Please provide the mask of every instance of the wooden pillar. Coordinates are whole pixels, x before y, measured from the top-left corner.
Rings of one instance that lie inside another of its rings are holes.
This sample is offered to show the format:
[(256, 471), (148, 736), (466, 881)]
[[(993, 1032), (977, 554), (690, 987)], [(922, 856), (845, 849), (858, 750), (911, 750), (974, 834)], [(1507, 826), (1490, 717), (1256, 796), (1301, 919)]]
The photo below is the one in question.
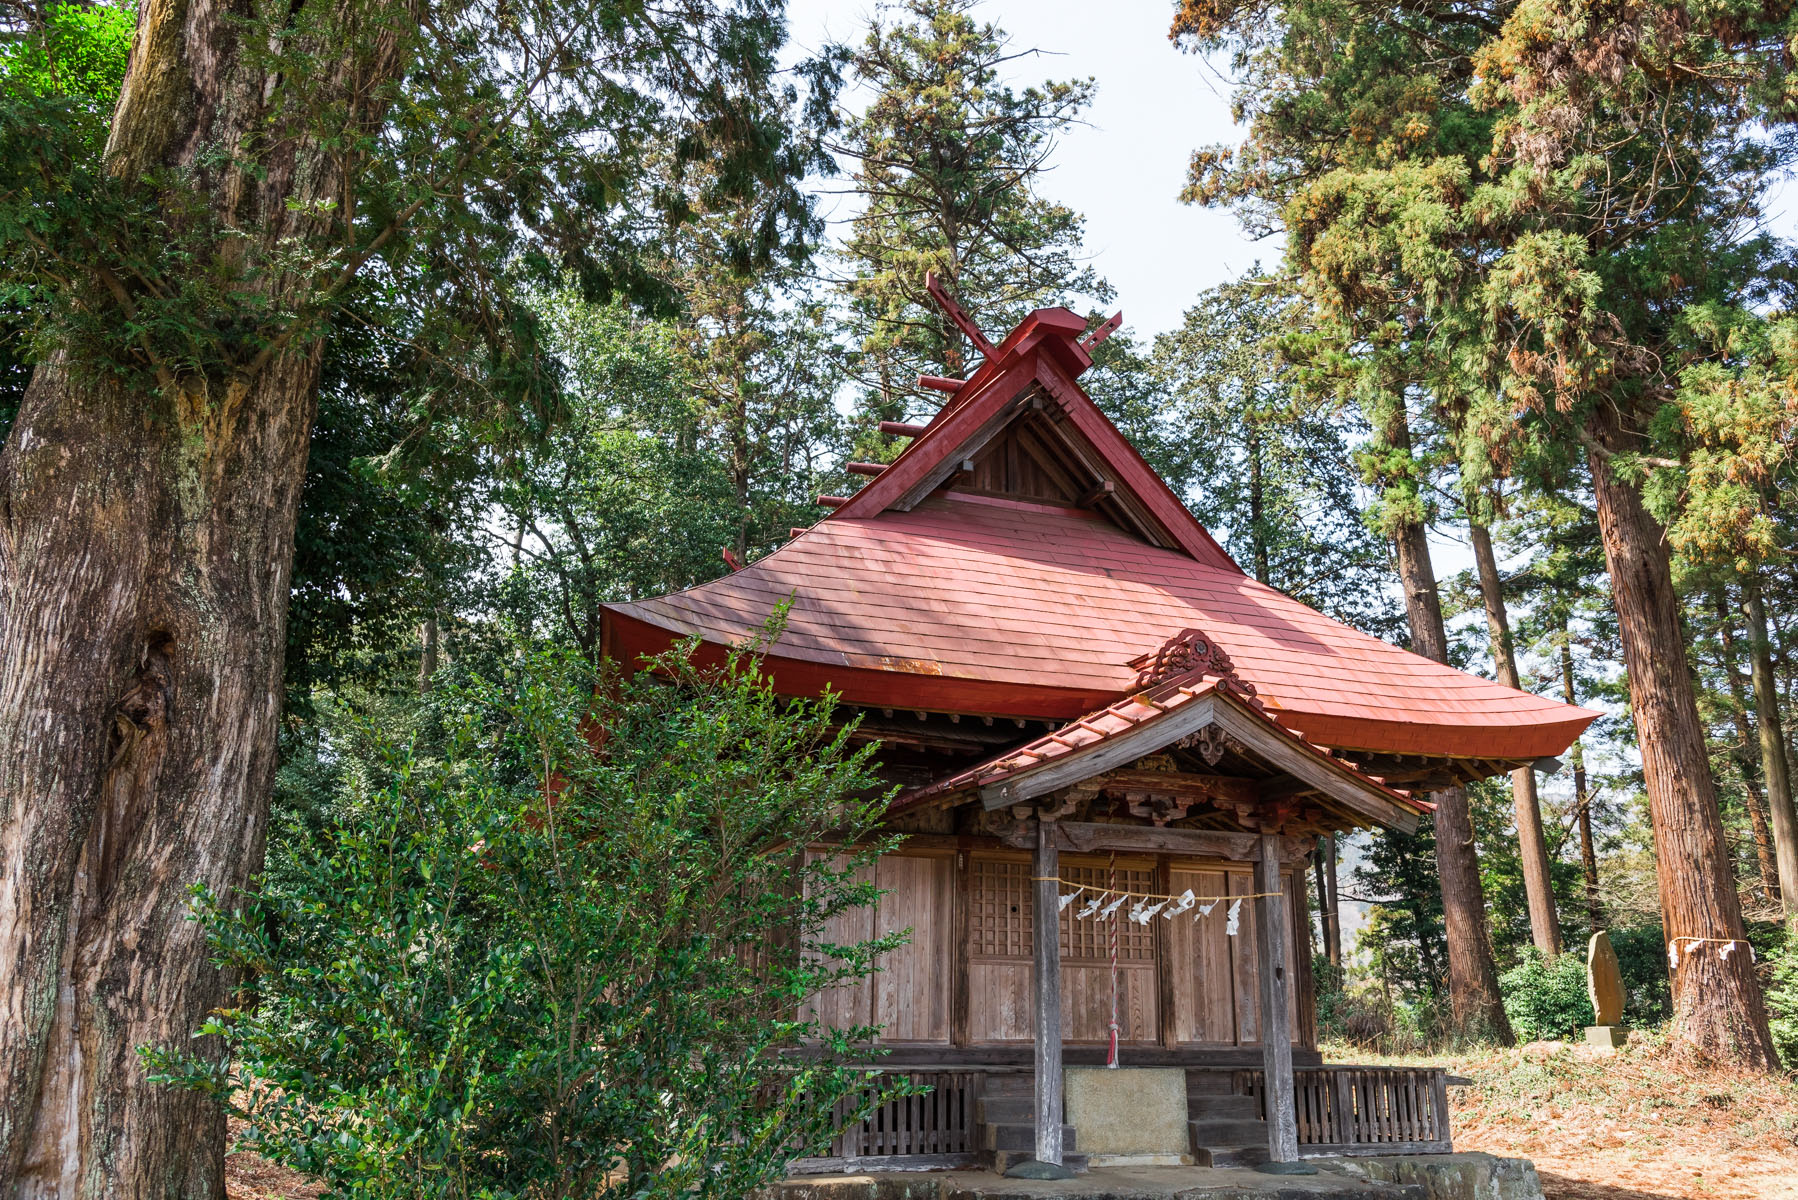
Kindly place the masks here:
[(1298, 1149), (1290, 1023), (1291, 985), (1287, 964), (1288, 921), (1285, 909), (1280, 854), (1281, 837), (1264, 833), (1260, 839), (1260, 856), (1255, 865), (1255, 891), (1260, 894), (1255, 925), (1260, 988), (1260, 1033), (1263, 1049), (1266, 1112), (1270, 1159), (1274, 1162), (1297, 1162)]
[(1034, 1156), (1038, 1162), (1062, 1164), (1063, 1088), (1059, 927), (1059, 857), (1053, 821), (1039, 818), (1034, 865), (1033, 939), (1035, 1052), (1034, 1057), (1035, 1137)]

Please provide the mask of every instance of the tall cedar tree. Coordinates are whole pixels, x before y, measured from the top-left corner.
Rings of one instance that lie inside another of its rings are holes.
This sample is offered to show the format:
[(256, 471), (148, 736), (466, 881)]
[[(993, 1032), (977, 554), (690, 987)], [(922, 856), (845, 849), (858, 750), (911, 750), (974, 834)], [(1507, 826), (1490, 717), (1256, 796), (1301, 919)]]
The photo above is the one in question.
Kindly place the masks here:
[[(670, 272), (678, 280), (688, 308), (676, 340), (702, 405), (705, 438), (727, 466), (736, 511), (736, 527), (725, 545), (742, 564), (789, 539), (792, 526), (811, 523), (819, 514), (814, 502), (822, 454), (838, 433), (833, 398), (843, 380), (843, 353), (827, 325), (825, 304), (804, 281), (811, 264), (809, 246), (800, 247), (774, 270), (759, 269), (746, 251), (754, 246), (758, 230), (772, 218), (763, 203), (755, 199), (720, 202), (682, 228)], [(803, 216), (820, 235), (823, 229), (809, 209)]]
[(1587, 460), (1613, 591), (1652, 820), (1665, 934), (1683, 948), (1673, 979), (1676, 1035), (1690, 1049), (1763, 1070), (1775, 1064), (1763, 1001), (1749, 961), (1717, 950), (1745, 934), (1691, 678), (1682, 654), (1681, 613), (1664, 534), (1639, 485), (1648, 429), (1674, 398), (1683, 371), (1718, 354), (1685, 334), (1685, 320), (1706, 306), (1741, 312), (1763, 304), (1783, 249), (1759, 231), (1758, 204), (1768, 172), (1791, 158), (1784, 30), (1793, 6), (1783, 2), (1749, 12), (1674, 2), (1620, 9), (1571, 0), (1526, 6), (1381, 10), (1323, 0), (1276, 7), (1261, 0), (1184, 0), (1173, 33), (1191, 48), (1233, 50), (1246, 78), (1236, 101), (1252, 125), (1244, 152), (1203, 151), (1193, 161), (1192, 199), (1245, 202), (1258, 218), (1286, 228), (1290, 261), (1335, 329), (1317, 347), (1354, 386), (1373, 391), (1397, 382), (1427, 388), (1453, 417), (1462, 469), (1477, 487), (1524, 442)]
[(865, 112), (849, 121), (838, 154), (855, 165), (851, 188), (862, 204), (842, 250), (849, 276), (842, 283), (861, 342), (860, 371), (873, 419), (893, 419), (931, 407), (942, 395), (915, 387), (917, 373), (962, 377), (979, 364), (973, 347), (944, 317), (925, 289), (932, 270), (985, 332), (1008, 330), (1031, 308), (1070, 302), (1077, 296), (1108, 300), (1110, 290), (1078, 260), (1083, 218), (1037, 192), (1057, 140), (1092, 99), (1092, 81), (1052, 81), (1016, 90), (1001, 78), (1027, 52), (1013, 49), (1003, 29), (973, 19), (974, 0), (905, 0), (890, 22), (880, 13), (852, 62), (854, 83), (873, 92)]
[(1361, 520), (1362, 495), (1347, 448), (1364, 434), (1354, 409), (1306, 397), (1292, 368), (1277, 357), (1277, 342), (1303, 319), (1303, 309), (1286, 281), (1257, 272), (1202, 293), (1177, 330), (1157, 337), (1148, 361), (1133, 372), (1142, 381), (1141, 396), (1114, 384), (1111, 376), (1131, 373), (1102, 350), (1093, 394), (1129, 431), (1155, 466), (1255, 578), (1367, 632), (1393, 634), (1397, 617), (1388, 595), (1389, 552)]
[[(1533, 766), (1525, 766), (1510, 772), (1513, 811), (1533, 944), (1547, 960), (1557, 957), (1561, 950), (1561, 936), (1551, 877), (1551, 866)], [(1496, 496), (1478, 494), (1467, 497), (1470, 541), (1474, 551), (1478, 588), (1487, 623), (1489, 647), (1497, 680), (1509, 688), (1523, 689), (1501, 571), (1490, 527), (1497, 510)]]
[(0, 1032), (0, 1174), (19, 1195), (221, 1196), (224, 1118), (211, 1102), (147, 1086), (136, 1049), (180, 1042), (225, 995), (186, 902), (194, 884), (229, 896), (260, 863), (276, 742), (297, 509), (315, 414), (324, 333), (362, 280), (381, 278), (432, 319), (422, 338), (438, 349), (477, 347), (498, 423), (550, 417), (556, 395), (514, 287), (520, 277), (568, 274), (587, 292), (673, 300), (642, 267), (641, 243), (685, 212), (687, 196), (640, 190), (642, 148), (661, 137), (713, 159), (720, 191), (790, 188), (804, 168), (786, 131), (746, 99), (769, 89), (784, 31), (778, 0), (675, 0), (659, 5), (334, 0), (297, 6), (177, 1), (140, 7), (131, 57), (101, 158), (85, 156), (81, 115), (52, 90), (8, 87), (0, 116), (0, 260), (8, 293), (32, 295), (34, 371), (0, 458), (0, 912), (0, 1008), (12, 1015)]

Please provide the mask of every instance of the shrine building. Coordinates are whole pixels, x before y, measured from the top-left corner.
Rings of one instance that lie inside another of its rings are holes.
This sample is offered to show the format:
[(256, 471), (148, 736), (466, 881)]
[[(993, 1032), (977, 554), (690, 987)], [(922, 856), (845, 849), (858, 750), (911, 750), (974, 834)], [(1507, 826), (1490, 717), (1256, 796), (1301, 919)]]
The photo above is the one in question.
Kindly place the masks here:
[(1172, 1119), (1182, 1144), (1162, 1150), (1200, 1164), (1295, 1163), (1310, 1155), (1443, 1152), (1451, 1148), (1442, 1070), (1323, 1064), (1317, 1048), (1307, 878), (1321, 835), (1372, 826), (1408, 832), (1430, 818), (1429, 791), (1551, 763), (1598, 714), (1505, 687), (1418, 656), (1348, 627), (1245, 575), (1078, 385), (1117, 317), (1088, 336), (1084, 319), (1061, 307), (1034, 311), (995, 347), (933, 284), (933, 292), (985, 359), (967, 380), (922, 380), (950, 395), (926, 426), (883, 425), (910, 441), (892, 464), (850, 464), (867, 482), (851, 497), (820, 497), (829, 515), (767, 556), (706, 585), (604, 610), (605, 653), (627, 664), (694, 636), (709, 655), (756, 637), (779, 604), (791, 606), (764, 663), (780, 693), (814, 696), (830, 688), (880, 748), (885, 776), (901, 788), (886, 821), (909, 837), (875, 866), (879, 905), (843, 919), (832, 940), (846, 943), (909, 927), (912, 938), (869, 979), (820, 998), (830, 1024), (882, 1026), (880, 1070), (909, 1073), (932, 1092), (886, 1104), (806, 1168), (1084, 1162), (1085, 1155), (1129, 1151), (1082, 1134), (1083, 1106), (1120, 1078), (1087, 1067), (1142, 1071), (1143, 1130)]

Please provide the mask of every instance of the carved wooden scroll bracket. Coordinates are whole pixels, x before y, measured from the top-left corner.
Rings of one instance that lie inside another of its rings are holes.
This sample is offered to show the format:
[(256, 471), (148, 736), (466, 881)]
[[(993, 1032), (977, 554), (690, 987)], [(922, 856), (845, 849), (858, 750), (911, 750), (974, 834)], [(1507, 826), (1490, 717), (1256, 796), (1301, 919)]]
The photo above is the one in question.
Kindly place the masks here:
[(1219, 690), (1226, 692), (1248, 703), (1258, 711), (1266, 712), (1255, 687), (1241, 678), (1228, 655), (1222, 648), (1196, 628), (1187, 628), (1167, 640), (1155, 651), (1140, 655), (1127, 663), (1138, 671), (1136, 686), (1141, 689), (1153, 686), (1176, 676), (1197, 672), (1202, 676), (1215, 679)]

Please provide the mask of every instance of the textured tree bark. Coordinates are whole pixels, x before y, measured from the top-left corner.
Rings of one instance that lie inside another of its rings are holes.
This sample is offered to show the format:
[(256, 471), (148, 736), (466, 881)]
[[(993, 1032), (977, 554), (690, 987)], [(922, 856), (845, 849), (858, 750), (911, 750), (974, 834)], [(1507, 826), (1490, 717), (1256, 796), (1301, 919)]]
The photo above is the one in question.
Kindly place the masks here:
[[(1586, 906), (1590, 926), (1595, 931), (1604, 928), (1603, 916), (1591, 813), (1591, 797), (1589, 793), (1581, 740), (1576, 739), (1569, 751), (1575, 791), (1575, 814), (1579, 837)], [(1571, 705), (1578, 705), (1576, 679), (1571, 644), (1571, 632), (1564, 624), (1560, 652), (1560, 665), (1565, 701)]]
[[(1638, 491), (1613, 473), (1609, 456), (1635, 448), (1635, 439), (1622, 431), (1615, 413), (1601, 405), (1586, 427), (1595, 448), (1590, 457), (1598, 520), (1612, 586), (1653, 829), (1664, 936), (1679, 950), (1672, 976), (1675, 1039), (1689, 1049), (1719, 1060), (1769, 1072), (1777, 1067), (1764, 1004), (1743, 940), (1744, 930), (1691, 677), (1683, 651), (1685, 644), (1663, 531), (1646, 508)], [(1734, 940), (1739, 952), (1721, 955), (1721, 943)], [(1680, 938), (1715, 939), (1703, 942), (1674, 942)]]
[(1798, 921), (1798, 817), (1795, 813), (1765, 605), (1758, 581), (1751, 578), (1743, 584), (1743, 609), (1747, 620), (1752, 684), (1768, 814), (1771, 827), (1783, 911), (1788, 923)]
[[(85, 1197), (200, 1198), (223, 1196), (223, 1116), (210, 1099), (149, 1085), (135, 1053), (142, 1044), (190, 1048), (189, 1035), (225, 994), (187, 905), (194, 883), (228, 895), (259, 865), (276, 745), (294, 527), (315, 409), (317, 342), (248, 352), (246, 366), (207, 373), (164, 361), (135, 376), (58, 355), (38, 366), (0, 459), (0, 964), (0, 1174), (6, 1200)], [(245, 252), (313, 238), (323, 226), (316, 201), (342, 193), (332, 158), (283, 133), (266, 108), (273, 85), (238, 39), (252, 6), (175, 1), (144, 6), (106, 155), (109, 169), (129, 179), (163, 167), (185, 172), (167, 203), (178, 228), (195, 192), (226, 234), (215, 245), (219, 275), (228, 278)], [(304, 284), (296, 273), (269, 270), (245, 277), (270, 310), (283, 311)], [(392, 70), (391, 34), (375, 33), (357, 63)], [(254, 147), (262, 155), (249, 170), (212, 154), (216, 147)]]
[(1782, 892), (1770, 820), (1761, 794), (1757, 772), (1759, 759), (1755, 749), (1757, 739), (1751, 727), (1742, 678), (1737, 668), (1731, 608), (1720, 587), (1712, 595), (1718, 614), (1722, 665), (1731, 699), (1731, 717), (1738, 740), (1731, 753), (1742, 780), (1745, 803), (1755, 844), (1758, 869), (1764, 896), (1771, 900), (1781, 900)]
[[(1507, 1045), (1514, 1040), (1504, 1008), (1489, 940), (1470, 810), (1465, 791), (1459, 787), (1432, 793), (1447, 946), (1450, 999), (1456, 1028), (1466, 1037), (1492, 1037)], [(1438, 662), (1447, 662), (1447, 638), (1425, 528), (1420, 522), (1404, 522), (1395, 534), (1398, 567), (1405, 595), (1414, 650)]]
[[(1551, 879), (1549, 859), (1533, 768), (1525, 767), (1511, 772), (1514, 813), (1534, 945), (1545, 957), (1554, 958), (1561, 952), (1561, 939)], [(1496, 556), (1488, 528), (1476, 522), (1470, 522), (1470, 532), (1498, 681), (1506, 687), (1522, 690)]]

